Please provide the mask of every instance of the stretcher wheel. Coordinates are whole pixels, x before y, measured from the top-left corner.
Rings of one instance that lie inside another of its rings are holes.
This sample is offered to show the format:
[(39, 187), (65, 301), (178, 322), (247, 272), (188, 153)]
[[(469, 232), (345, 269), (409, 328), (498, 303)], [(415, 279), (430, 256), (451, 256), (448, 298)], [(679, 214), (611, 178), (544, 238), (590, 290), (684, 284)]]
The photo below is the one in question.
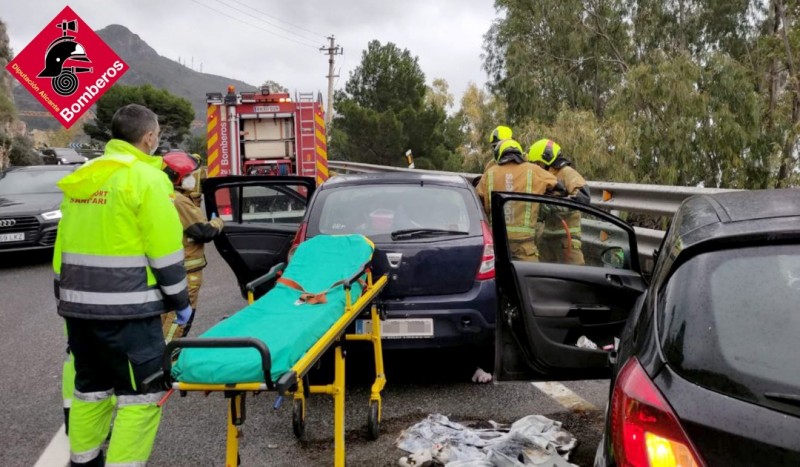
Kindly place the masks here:
[(305, 429), (304, 406), (304, 399), (293, 399), (292, 421), (293, 433), (300, 440), (304, 435)]
[(380, 434), (380, 425), (379, 402), (372, 399), (369, 404), (368, 422), (367, 429), (367, 436), (369, 440), (377, 440)]

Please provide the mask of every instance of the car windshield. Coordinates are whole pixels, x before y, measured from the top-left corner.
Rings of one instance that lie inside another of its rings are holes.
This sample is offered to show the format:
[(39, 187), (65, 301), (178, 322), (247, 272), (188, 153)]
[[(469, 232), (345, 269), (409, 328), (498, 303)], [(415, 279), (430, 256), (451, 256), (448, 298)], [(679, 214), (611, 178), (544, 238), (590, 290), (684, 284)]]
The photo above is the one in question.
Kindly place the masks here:
[(0, 195), (13, 195), (43, 193), (60, 193), (60, 189), (55, 184), (70, 172), (62, 170), (12, 170), (4, 173), (0, 173)]
[(310, 220), (309, 230), (311, 234), (360, 234), (386, 241), (392, 240), (399, 241), (424, 238), (429, 239), (454, 238), (453, 236), (480, 234), (480, 224), (475, 209), (469, 210), (471, 193), (463, 188), (414, 184), (387, 184), (344, 187), (321, 192), (321, 212)]
[(797, 340), (800, 335), (800, 313), (797, 305), (800, 301), (800, 245), (782, 245), (745, 248), (704, 253), (686, 262), (674, 273), (659, 300), (660, 305), (659, 316), (661, 339), (666, 357), (681, 375), (698, 384), (719, 392), (780, 410), (800, 413), (800, 409), (775, 400), (768, 396), (776, 394), (800, 395), (800, 361), (797, 357)]

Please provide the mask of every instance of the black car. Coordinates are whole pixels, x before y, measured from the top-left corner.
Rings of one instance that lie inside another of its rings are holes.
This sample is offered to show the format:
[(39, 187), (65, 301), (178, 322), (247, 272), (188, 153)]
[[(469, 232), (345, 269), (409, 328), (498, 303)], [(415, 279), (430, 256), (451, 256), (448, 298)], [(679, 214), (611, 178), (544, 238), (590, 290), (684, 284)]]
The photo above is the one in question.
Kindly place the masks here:
[[(381, 295), (388, 319), (381, 323), (387, 349), (492, 345), (496, 305), (493, 245), (490, 230), (474, 188), (463, 177), (413, 174), (382, 173), (376, 174), (334, 176), (317, 188), (313, 179), (300, 177), (256, 176), (210, 178), (204, 182), (204, 196), (208, 213), (216, 212), (226, 223), (222, 234), (214, 240), (218, 250), (233, 270), (241, 286), (267, 272), (273, 265), (286, 260), (292, 246), (316, 235), (363, 234), (374, 242), (373, 270), (375, 274), (389, 274), (391, 280)], [(355, 332), (367, 333), (371, 325), (370, 320), (357, 320)]]
[(81, 155), (75, 150), (71, 148), (49, 148), (41, 150), (43, 164), (52, 165), (66, 165), (75, 164), (80, 165), (88, 161), (87, 157)]
[(61, 217), (60, 206), (63, 194), (56, 184), (63, 177), (75, 170), (77, 166), (65, 165), (61, 166), (36, 166), (12, 167), (0, 173), (0, 253), (4, 252), (52, 248), (55, 242), (58, 222)]
[[(568, 201), (527, 195), (493, 193), (493, 210), (499, 211), (508, 203), (541, 203), (581, 212), (584, 265), (528, 263), (509, 259), (503, 216), (495, 216), (493, 228), (497, 252), (497, 281), (501, 306), (498, 312), (496, 367), (497, 380), (579, 379), (612, 377), (603, 441), (597, 450), (596, 465), (645, 466), (747, 465), (800, 466), (800, 360), (797, 346), (800, 322), (800, 190), (768, 190), (696, 196), (685, 201), (675, 215), (659, 251), (651, 278), (641, 275), (634, 231), (626, 223), (597, 209)], [(584, 335), (597, 345), (596, 349), (575, 346)]]

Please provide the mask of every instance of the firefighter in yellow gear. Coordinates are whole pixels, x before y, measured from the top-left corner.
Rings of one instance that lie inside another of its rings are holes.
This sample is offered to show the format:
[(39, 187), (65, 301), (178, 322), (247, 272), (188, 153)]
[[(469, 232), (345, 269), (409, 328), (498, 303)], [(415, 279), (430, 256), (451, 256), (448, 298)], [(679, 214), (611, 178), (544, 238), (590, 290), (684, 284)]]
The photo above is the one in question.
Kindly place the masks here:
[[(491, 213), (491, 192), (498, 191), (534, 194), (544, 194), (558, 191), (558, 182), (555, 176), (542, 168), (527, 161), (520, 144), (512, 139), (500, 142), (497, 151), (497, 164), (489, 168), (479, 182), (477, 190), (491, 223), (492, 216), (499, 213)], [(539, 254), (534, 239), (539, 208), (539, 203), (519, 202), (507, 202), (501, 215), (505, 216), (510, 250), (512, 258), (530, 261), (539, 261)]]
[[(165, 171), (173, 184), (175, 191), (175, 199), (174, 204), (183, 228), (184, 264), (187, 279), (190, 305), (196, 312), (200, 288), (202, 284), (202, 270), (206, 267), (207, 263), (204, 253), (204, 244), (213, 240), (223, 230), (223, 220), (212, 215), (210, 222), (191, 196), (197, 192), (197, 182), (199, 178), (199, 158), (183, 152), (171, 152), (164, 155), (163, 160)], [(192, 319), (184, 325), (175, 325), (175, 311), (162, 315), (162, 325), (165, 337), (167, 341), (187, 335), (191, 327)]]
[[(547, 262), (583, 265), (585, 261), (581, 248), (581, 214), (578, 210), (560, 209), (551, 209), (543, 218), (544, 225), (538, 243), (541, 262)], [(561, 152), (561, 147), (551, 139), (540, 139), (531, 146), (528, 153), (528, 160), (533, 163), (545, 168), (558, 179), (566, 189), (567, 195), (577, 201), (589, 204), (590, 197), (585, 180), (578, 171), (571, 167), (571, 162)]]

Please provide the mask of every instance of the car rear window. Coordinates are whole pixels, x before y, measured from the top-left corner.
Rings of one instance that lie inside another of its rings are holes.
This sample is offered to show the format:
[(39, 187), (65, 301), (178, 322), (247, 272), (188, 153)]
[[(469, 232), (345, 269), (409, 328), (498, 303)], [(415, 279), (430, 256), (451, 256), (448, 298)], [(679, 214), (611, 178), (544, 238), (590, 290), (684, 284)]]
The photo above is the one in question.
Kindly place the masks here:
[(35, 193), (61, 193), (60, 189), (56, 186), (56, 182), (71, 172), (64, 170), (14, 170), (3, 173), (0, 173), (0, 195), (34, 194)]
[(660, 298), (659, 322), (663, 349), (668, 362), (685, 378), (715, 391), (777, 409), (800, 414), (800, 407), (776, 400), (775, 394), (800, 395), (800, 359), (797, 352), (800, 333), (800, 245), (776, 245), (709, 252), (697, 256), (680, 266), (670, 279)]
[(471, 192), (464, 188), (417, 184), (397, 184), (363, 185), (335, 188), (321, 191), (313, 206), (308, 228), (310, 235), (321, 234), (362, 234), (379, 241), (389, 241), (391, 232), (412, 229), (436, 229), (463, 232), (473, 235), (481, 235), (480, 215)]

